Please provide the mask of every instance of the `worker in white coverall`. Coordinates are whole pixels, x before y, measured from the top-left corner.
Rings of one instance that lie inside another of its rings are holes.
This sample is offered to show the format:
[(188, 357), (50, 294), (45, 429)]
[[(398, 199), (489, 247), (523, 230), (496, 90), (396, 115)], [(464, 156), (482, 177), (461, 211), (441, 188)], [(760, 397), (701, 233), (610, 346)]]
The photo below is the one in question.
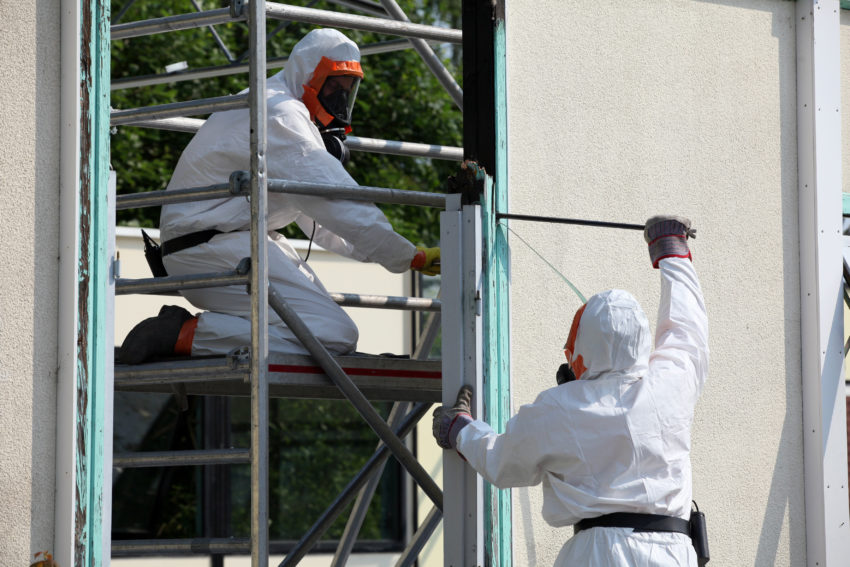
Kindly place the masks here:
[(661, 271), (661, 294), (654, 351), (651, 347), (648, 321), (633, 295), (621, 290), (609, 290), (593, 296), (575, 315), (565, 348), (568, 379), (559, 371), (558, 385), (539, 394), (533, 404), (522, 406), (499, 436), (487, 423), (470, 418), (471, 389), (464, 385), (454, 407), (441, 407), (434, 411), (434, 434), (441, 447), (455, 449), (487, 481), (500, 488), (543, 485), (543, 518), (554, 527), (574, 525), (576, 534), (563, 546), (555, 564), (559, 566), (696, 566), (698, 560), (688, 532), (692, 492), (690, 452), (690, 432), (696, 404), (708, 373), (708, 331), (706, 309), (686, 238), (694, 235), (687, 218), (653, 216), (644, 227), (653, 266)]
[[(334, 133), (351, 132), (351, 111), (362, 76), (358, 46), (333, 28), (312, 30), (293, 48), (284, 70), (267, 80), (267, 178), (352, 186), (358, 185), (340, 163), (348, 150)], [(281, 228), (294, 222), (320, 246), (358, 261), (379, 263), (394, 274), (413, 268), (429, 274), (439, 273), (439, 248), (418, 248), (394, 231), (384, 214), (372, 203), (327, 199), (306, 195), (268, 193), (268, 227)], [(126, 337), (118, 358), (128, 364), (164, 356), (225, 354), (234, 348), (250, 344), (250, 298), (243, 284), (226, 287), (185, 290), (181, 292), (193, 305), (206, 311), (196, 316), (177, 306), (165, 306), (158, 315), (142, 322)], [(250, 252), (250, 204), (246, 196), (166, 205), (161, 213), (162, 262), (171, 277), (233, 270)], [(354, 352), (359, 332), (351, 319), (331, 298), (309, 265), (299, 257), (292, 245), (276, 231), (268, 235), (268, 281), (305, 322), (315, 336), (334, 355)], [(250, 169), (249, 109), (213, 113), (183, 151), (169, 184), (168, 190), (225, 183), (234, 171)], [(304, 347), (274, 311), (269, 312), (269, 350), (281, 353), (306, 353)]]

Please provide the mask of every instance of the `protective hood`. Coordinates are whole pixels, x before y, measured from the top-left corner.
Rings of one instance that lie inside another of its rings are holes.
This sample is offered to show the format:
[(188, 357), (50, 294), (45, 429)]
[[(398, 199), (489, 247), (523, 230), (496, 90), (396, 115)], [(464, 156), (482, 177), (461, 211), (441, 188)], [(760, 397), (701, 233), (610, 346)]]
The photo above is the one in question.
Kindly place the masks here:
[[(317, 97), (326, 77), (337, 75), (345, 75), (362, 78), (363, 74), (360, 65), (360, 52), (356, 44), (341, 33), (334, 29), (318, 29), (310, 32), (295, 45), (283, 71), (274, 76), (270, 81), (278, 80), (281, 75), (288, 91), (295, 97), (302, 100), (310, 112), (311, 119), (320, 118), (323, 124), (333, 118), (322, 106)], [(349, 112), (356, 93), (356, 87), (345, 103)]]
[(636, 299), (628, 292), (621, 290), (609, 290), (595, 295), (576, 313), (565, 349), (567, 357), (578, 379), (587, 380), (604, 377), (623, 377), (638, 378), (647, 372), (650, 349), (650, 334), (648, 320)]

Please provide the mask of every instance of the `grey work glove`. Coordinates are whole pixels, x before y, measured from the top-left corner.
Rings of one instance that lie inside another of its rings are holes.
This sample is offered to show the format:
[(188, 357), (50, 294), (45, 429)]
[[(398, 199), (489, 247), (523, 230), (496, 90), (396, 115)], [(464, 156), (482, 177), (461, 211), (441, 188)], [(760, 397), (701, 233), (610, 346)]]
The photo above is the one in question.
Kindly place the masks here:
[(649, 252), (653, 268), (658, 268), (658, 264), (661, 259), (675, 257), (693, 259), (686, 239), (695, 238), (696, 230), (691, 228), (691, 221), (684, 217), (668, 215), (656, 215), (646, 221), (644, 232), (644, 236), (649, 248)]
[(471, 416), (471, 404), (473, 391), (470, 386), (465, 385), (460, 388), (455, 404), (451, 407), (441, 406), (434, 410), (433, 415), (432, 431), (438, 445), (445, 449), (456, 449), (456, 439), (462, 429), (473, 420)]

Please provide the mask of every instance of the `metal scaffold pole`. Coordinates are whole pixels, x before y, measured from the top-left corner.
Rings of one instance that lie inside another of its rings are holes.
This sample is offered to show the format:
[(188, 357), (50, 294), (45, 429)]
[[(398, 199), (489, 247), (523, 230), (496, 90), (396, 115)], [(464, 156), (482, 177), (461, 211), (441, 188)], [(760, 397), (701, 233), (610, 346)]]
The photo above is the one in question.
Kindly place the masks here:
[[(460, 205), (460, 194), (447, 196), (446, 210), (441, 215), (441, 262), (444, 267), (453, 266), (453, 269), (442, 269), (441, 294), (443, 328), (442, 345), (443, 383), (443, 405), (453, 405), (461, 385), (471, 385), (476, 392), (482, 392), (482, 351), (481, 226), (481, 210), (479, 205)], [(483, 486), (481, 477), (461, 459), (455, 451), (443, 451), (443, 484), (445, 504), (443, 510), (444, 564), (448, 566), (475, 566), (484, 564), (483, 509)], [(473, 398), (473, 416), (482, 416), (483, 407), (481, 395)]]
[[(251, 302), (251, 547), (252, 567), (268, 567), (269, 537), (268, 530), (269, 516), (268, 501), (269, 493), (268, 440), (269, 431), (268, 384), (268, 281), (267, 258), (267, 187), (266, 164), (267, 129), (266, 114), (266, 61), (265, 0), (253, 0), (248, 4), (250, 31), (249, 48), (251, 53), (249, 77), (251, 194), (251, 256), (252, 260), (250, 284)], [(233, 2), (232, 9), (243, 10), (242, 3)]]

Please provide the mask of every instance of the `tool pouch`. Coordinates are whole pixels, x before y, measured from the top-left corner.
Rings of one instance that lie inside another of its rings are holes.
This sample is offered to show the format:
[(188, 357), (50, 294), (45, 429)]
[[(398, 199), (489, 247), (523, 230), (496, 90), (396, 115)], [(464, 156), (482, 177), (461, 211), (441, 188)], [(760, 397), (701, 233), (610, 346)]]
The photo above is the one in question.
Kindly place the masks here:
[(706, 521), (704, 513), (700, 512), (694, 500), (693, 504), (696, 509), (691, 511), (690, 522), (689, 520), (690, 534), (697, 558), (699, 567), (703, 567), (710, 561)]
[(141, 231), (144, 242), (144, 255), (151, 271), (154, 277), (165, 277), (168, 275), (162, 260), (161, 247), (143, 230)]

